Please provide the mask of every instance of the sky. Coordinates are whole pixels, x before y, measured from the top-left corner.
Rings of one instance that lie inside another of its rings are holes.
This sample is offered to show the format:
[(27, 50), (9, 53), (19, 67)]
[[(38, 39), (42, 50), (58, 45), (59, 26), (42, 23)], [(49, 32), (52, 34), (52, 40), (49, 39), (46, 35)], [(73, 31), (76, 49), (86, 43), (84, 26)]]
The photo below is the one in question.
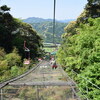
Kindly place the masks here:
[[(46, 19), (51, 18), (52, 20), (53, 16), (53, 10), (54, 0), (0, 0), (0, 7), (1, 5), (5, 5), (5, 4), (9, 7), (11, 8), (10, 14), (11, 13), (13, 17), (18, 18), (24, 19), (30, 17), (37, 17)], [(59, 20), (71, 19), (75, 19), (81, 14), (84, 9), (85, 6), (87, 2), (87, 0), (56, 0), (56, 19)]]

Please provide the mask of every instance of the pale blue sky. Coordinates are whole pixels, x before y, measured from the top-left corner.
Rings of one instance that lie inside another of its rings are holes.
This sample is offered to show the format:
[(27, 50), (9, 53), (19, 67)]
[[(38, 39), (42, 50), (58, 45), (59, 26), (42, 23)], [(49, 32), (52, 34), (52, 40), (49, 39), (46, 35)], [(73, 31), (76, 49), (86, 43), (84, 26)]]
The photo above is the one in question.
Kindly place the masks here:
[[(14, 17), (19, 18), (37, 17), (48, 19), (46, 18), (53, 18), (53, 4), (54, 0), (0, 0), (0, 5), (4, 5), (5, 4), (9, 6), (10, 8), (11, 6), (11, 10), (10, 12)], [(76, 19), (80, 14), (83, 10), (85, 6), (85, 5), (87, 2), (87, 0), (56, 0), (56, 19)]]

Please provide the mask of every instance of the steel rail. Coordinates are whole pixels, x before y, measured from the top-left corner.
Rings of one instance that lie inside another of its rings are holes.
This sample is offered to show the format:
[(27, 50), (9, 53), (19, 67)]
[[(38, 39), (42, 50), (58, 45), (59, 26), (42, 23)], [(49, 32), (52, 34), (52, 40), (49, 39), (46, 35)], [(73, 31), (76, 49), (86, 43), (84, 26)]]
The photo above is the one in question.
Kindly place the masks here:
[(42, 62), (39, 63), (34, 67), (28, 71), (21, 75), (15, 78), (13, 78), (7, 81), (5, 81), (1, 83), (0, 84), (0, 89), (12, 82), (24, 77), (25, 76), (27, 75), (36, 69)]

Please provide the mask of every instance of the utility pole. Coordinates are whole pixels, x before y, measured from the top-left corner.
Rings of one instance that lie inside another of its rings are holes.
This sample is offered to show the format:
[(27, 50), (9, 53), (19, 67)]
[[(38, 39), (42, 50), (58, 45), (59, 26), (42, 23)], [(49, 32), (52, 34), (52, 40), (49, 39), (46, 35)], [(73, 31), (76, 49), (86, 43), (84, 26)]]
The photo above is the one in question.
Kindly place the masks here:
[(56, 4), (56, 0), (54, 0), (54, 4), (53, 15), (53, 42), (55, 45), (55, 40), (54, 42), (55, 36), (54, 38), (55, 30), (55, 16)]

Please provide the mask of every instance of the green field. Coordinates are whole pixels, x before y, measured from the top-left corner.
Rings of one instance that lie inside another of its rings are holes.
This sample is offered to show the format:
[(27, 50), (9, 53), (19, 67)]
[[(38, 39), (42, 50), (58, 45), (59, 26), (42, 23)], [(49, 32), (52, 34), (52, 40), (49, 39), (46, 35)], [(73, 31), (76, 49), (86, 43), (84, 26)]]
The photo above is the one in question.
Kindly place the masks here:
[(50, 48), (44, 47), (45, 52), (51, 52), (55, 51), (55, 48)]

